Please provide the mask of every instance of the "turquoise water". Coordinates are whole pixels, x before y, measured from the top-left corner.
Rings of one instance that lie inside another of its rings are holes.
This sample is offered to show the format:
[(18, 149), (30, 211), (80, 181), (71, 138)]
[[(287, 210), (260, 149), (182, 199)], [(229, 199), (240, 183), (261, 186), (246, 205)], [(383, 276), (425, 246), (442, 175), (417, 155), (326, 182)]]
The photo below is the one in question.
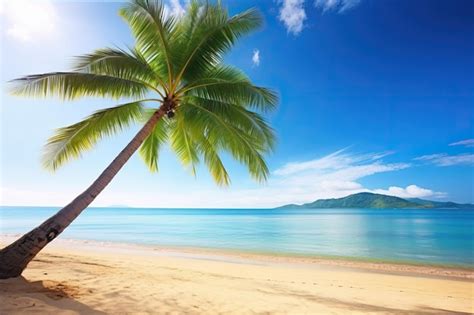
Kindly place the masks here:
[[(289, 210), (253, 209), (149, 209), (127, 208), (89, 208), (59, 237), (66, 238), (171, 246), (201, 247), (271, 253), (317, 256), (335, 256), (392, 261), (425, 263), (474, 267), (474, 210), (414, 210), (386, 209), (382, 210), (364, 209)], [(0, 233), (25, 233), (59, 210), (56, 208), (18, 207), (0, 207)]]

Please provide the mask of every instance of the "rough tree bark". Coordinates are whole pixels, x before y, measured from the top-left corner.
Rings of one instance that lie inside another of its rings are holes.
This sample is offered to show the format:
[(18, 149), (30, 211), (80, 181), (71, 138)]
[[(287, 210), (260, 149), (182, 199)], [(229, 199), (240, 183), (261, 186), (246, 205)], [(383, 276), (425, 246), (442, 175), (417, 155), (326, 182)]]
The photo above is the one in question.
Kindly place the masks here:
[(23, 271), (31, 260), (50, 242), (55, 238), (84, 210), (111, 181), (114, 177), (139, 147), (151, 132), (158, 121), (165, 113), (165, 109), (160, 108), (152, 116), (142, 128), (128, 144), (90, 186), (70, 203), (40, 225), (26, 234), (10, 245), (0, 250), (0, 279), (6, 279), (20, 276)]

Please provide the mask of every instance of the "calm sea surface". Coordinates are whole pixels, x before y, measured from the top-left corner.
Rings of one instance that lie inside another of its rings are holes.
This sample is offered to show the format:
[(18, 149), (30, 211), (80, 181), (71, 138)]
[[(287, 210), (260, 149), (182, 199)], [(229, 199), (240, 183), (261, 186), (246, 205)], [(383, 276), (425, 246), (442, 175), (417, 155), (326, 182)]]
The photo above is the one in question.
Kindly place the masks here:
[[(413, 262), (474, 267), (474, 210), (414, 210), (386, 209), (382, 210), (360, 209), (295, 210), (229, 209), (150, 209), (128, 208), (89, 208), (59, 237), (67, 238), (171, 246), (199, 247), (238, 250), (257, 252), (315, 256), (337, 256), (379, 260)], [(25, 233), (59, 210), (56, 208), (22, 207), (0, 207), (0, 233)]]

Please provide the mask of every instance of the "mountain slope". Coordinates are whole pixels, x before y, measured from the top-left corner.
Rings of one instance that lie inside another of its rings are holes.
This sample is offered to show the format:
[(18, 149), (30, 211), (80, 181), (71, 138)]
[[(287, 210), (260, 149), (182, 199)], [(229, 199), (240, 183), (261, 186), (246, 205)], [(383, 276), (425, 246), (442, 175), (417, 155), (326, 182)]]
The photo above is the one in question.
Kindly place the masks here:
[(286, 205), (278, 208), (357, 208), (376, 208), (374, 209), (395, 208), (470, 208), (474, 209), (474, 205), (466, 204), (459, 204), (452, 202), (438, 202), (419, 199), (411, 199), (407, 200), (402, 198), (391, 196), (364, 192), (351, 195), (342, 198), (330, 199), (322, 199), (301, 205)]
[(422, 205), (426, 208), (443, 208), (447, 209), (451, 208), (458, 209), (470, 209), (474, 208), (474, 205), (470, 204), (460, 204), (452, 202), (443, 202), (433, 201), (416, 198), (411, 198), (406, 200)]

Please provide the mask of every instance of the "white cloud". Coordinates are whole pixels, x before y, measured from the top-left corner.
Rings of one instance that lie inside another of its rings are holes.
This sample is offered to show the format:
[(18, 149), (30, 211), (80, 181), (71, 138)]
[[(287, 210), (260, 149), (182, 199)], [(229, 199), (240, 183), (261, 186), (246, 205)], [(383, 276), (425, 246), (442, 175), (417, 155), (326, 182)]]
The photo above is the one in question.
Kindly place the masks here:
[[(288, 32), (297, 35), (303, 30), (307, 16), (304, 6), (306, 0), (279, 0), (278, 2), (281, 6), (279, 12), (279, 20), (283, 22)], [(315, 0), (314, 4), (316, 8), (320, 9), (324, 12), (333, 10), (342, 13), (358, 5), (362, 0)]]
[(3, 21), (4, 31), (5, 35), (11, 38), (24, 42), (28, 42), (41, 41), (52, 37), (58, 30), (58, 22), (59, 16), (56, 9), (50, 0), (45, 0), (41, 1), (35, 0), (16, 0), (12, 1), (2, 1), (0, 4), (0, 15)]
[(376, 174), (401, 170), (411, 166), (406, 163), (384, 163), (381, 158), (394, 152), (375, 153), (367, 154), (354, 154), (347, 152), (347, 149), (343, 149), (320, 158), (307, 161), (294, 162), (288, 163), (277, 169), (273, 172), (273, 176), (270, 180), (267, 187), (253, 191), (246, 191), (245, 196), (239, 196), (244, 199), (250, 195), (254, 195), (261, 203), (266, 205), (275, 206), (287, 203), (303, 203), (312, 201), (323, 198), (336, 198), (346, 196), (354, 193), (370, 191), (358, 182), (359, 179)]
[(438, 166), (443, 166), (464, 165), (474, 165), (474, 154), (469, 153), (465, 153), (456, 155), (449, 155), (445, 153), (437, 154), (426, 155), (415, 158), (415, 160), (428, 162)]
[(336, 10), (340, 13), (341, 13), (356, 6), (360, 3), (360, 0), (316, 0), (314, 5), (318, 8), (322, 9), (324, 11)]
[(165, 11), (173, 16), (178, 17), (178, 18), (184, 15), (186, 11), (185, 9), (185, 5), (180, 2), (182, 1), (178, 0), (168, 0), (169, 4), (165, 4)]
[(279, 0), (282, 5), (280, 9), (279, 16), (280, 21), (282, 21), (286, 27), (288, 32), (296, 35), (300, 33), (304, 27), (304, 23), (307, 17), (304, 7), (304, 0)]
[(256, 50), (254, 50), (252, 57), (252, 62), (254, 66), (259, 66), (260, 62), (260, 52), (257, 48)]
[[(375, 192), (404, 197), (444, 197), (442, 193), (435, 192), (427, 188), (411, 185), (405, 188), (395, 187), (370, 189), (361, 184), (360, 180), (372, 175), (399, 171), (411, 166), (406, 163), (386, 163), (379, 157), (386, 155), (382, 153), (360, 154), (349, 153), (347, 149), (343, 149), (319, 158), (306, 161), (288, 163), (275, 170), (265, 186), (259, 186), (224, 189), (210, 187), (206, 188), (200, 183), (182, 190), (164, 187), (159, 189), (160, 193), (157, 195), (155, 190), (149, 189), (136, 189), (128, 187), (116, 188), (112, 186), (102, 193), (93, 204), (94, 206), (127, 205), (138, 207), (208, 207), (212, 208), (227, 207), (273, 207), (293, 203), (301, 204), (313, 201), (317, 199), (338, 198), (361, 192)], [(73, 186), (66, 191), (57, 191), (53, 194), (40, 188), (27, 191), (19, 189), (9, 189), (4, 187), (3, 192), (0, 191), (0, 204), (19, 205), (64, 205), (77, 194)]]
[(451, 146), (461, 146), (470, 147), (474, 147), (474, 139), (467, 139), (465, 140), (464, 140), (456, 142), (449, 144)]
[(429, 189), (423, 188), (416, 185), (410, 185), (405, 188), (394, 186), (389, 187), (388, 190), (381, 189), (377, 189), (372, 192), (382, 194), (404, 198), (417, 198), (434, 197), (438, 198), (447, 196), (445, 193), (435, 192)]

